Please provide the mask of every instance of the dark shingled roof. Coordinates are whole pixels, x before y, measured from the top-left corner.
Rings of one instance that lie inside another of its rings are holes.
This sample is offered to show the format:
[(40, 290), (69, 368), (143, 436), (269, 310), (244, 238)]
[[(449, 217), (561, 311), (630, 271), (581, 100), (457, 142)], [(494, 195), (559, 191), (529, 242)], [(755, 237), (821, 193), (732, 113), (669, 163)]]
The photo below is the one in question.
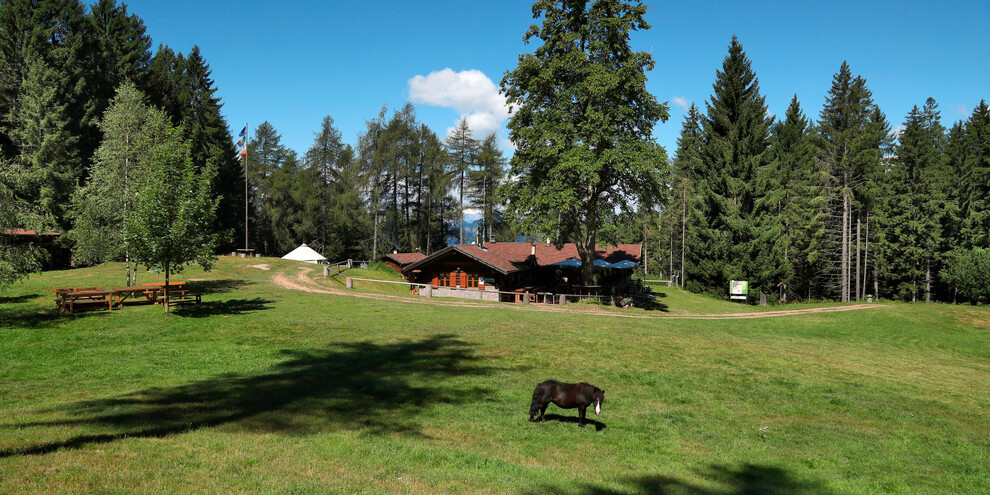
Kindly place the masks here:
[[(571, 258), (580, 259), (576, 245), (572, 243), (565, 244), (559, 250), (553, 244), (522, 242), (524, 243), (498, 242), (485, 244), (483, 248), (475, 244), (450, 246), (404, 268), (403, 271), (408, 271), (422, 266), (455, 250), (505, 274), (519, 271), (530, 268), (529, 258), (535, 245), (536, 266), (548, 266)], [(639, 264), (643, 247), (639, 244), (619, 244), (612, 247), (604, 247), (599, 244), (595, 257), (611, 263), (628, 260)]]

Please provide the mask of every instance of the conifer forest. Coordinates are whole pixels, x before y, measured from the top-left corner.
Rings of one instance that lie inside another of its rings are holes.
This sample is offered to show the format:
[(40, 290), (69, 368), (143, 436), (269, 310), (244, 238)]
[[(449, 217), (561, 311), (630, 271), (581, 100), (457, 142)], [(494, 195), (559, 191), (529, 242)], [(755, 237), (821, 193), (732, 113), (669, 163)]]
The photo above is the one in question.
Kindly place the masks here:
[[(476, 140), (465, 119), (445, 138), (419, 121), (412, 103), (367, 116), (364, 131), (349, 145), (328, 114), (314, 131), (310, 149), (297, 151), (282, 145), (279, 131), (260, 115), (247, 131), (246, 157), (234, 146), (243, 123), (227, 123), (210, 66), (197, 46), (176, 48), (152, 42), (140, 17), (116, 0), (2, 0), (0, 14), (0, 231), (19, 229), (60, 232), (59, 242), (77, 265), (134, 260), (125, 238), (135, 193), (146, 183), (151, 164), (167, 148), (187, 155), (194, 170), (210, 180), (212, 248), (219, 254), (247, 246), (264, 255), (280, 256), (305, 242), (331, 260), (373, 259), (388, 251), (432, 253), (454, 242), (531, 240), (573, 242), (563, 231), (540, 232), (516, 218), (508, 194), (514, 180), (512, 152), (504, 152), (495, 134)], [(769, 113), (754, 65), (740, 39), (730, 37), (722, 67), (712, 67), (713, 89), (702, 107), (692, 106), (681, 124), (676, 149), (649, 151), (650, 164), (664, 181), (659, 195), (628, 195), (624, 206), (607, 210), (598, 243), (644, 243), (647, 277), (669, 279), (688, 290), (724, 296), (731, 280), (749, 280), (750, 291), (767, 293), (771, 300), (864, 300), (869, 296), (893, 300), (990, 303), (990, 107), (982, 100), (967, 119), (947, 123), (934, 99), (919, 101), (906, 116), (889, 116), (877, 105), (861, 67), (836, 66), (828, 92), (812, 102), (793, 98), (784, 116)], [(46, 265), (43, 252), (0, 240), (0, 286)], [(463, 223), (465, 209), (480, 212), (476, 225)]]

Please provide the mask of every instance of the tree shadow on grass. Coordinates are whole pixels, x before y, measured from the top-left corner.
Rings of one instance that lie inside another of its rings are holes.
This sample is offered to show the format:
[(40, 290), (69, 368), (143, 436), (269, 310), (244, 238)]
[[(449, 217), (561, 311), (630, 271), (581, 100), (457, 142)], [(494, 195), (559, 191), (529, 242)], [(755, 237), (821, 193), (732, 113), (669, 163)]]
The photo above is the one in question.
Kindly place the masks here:
[(199, 280), (186, 283), (190, 291), (206, 294), (220, 294), (227, 293), (238, 290), (250, 285), (254, 285), (256, 282), (243, 279), (220, 279), (216, 280)]
[(15, 306), (0, 306), (0, 328), (17, 328), (26, 329), (49, 328), (64, 320), (77, 320), (81, 318), (92, 318), (108, 316), (110, 312), (103, 309), (92, 308), (71, 314), (58, 311), (53, 302), (49, 310), (30, 304)]
[[(579, 424), (579, 419), (576, 408), (574, 409), (575, 415), (571, 416), (564, 416), (556, 414), (546, 414), (544, 417), (546, 421), (555, 421), (563, 423)], [(600, 422), (590, 417), (593, 413), (590, 408), (585, 420), (586, 425), (591, 425), (595, 427), (596, 431), (604, 430), (607, 427), (605, 423)]]
[(95, 432), (38, 444), (0, 449), (0, 458), (42, 454), (131, 438), (160, 438), (204, 428), (219, 427), (250, 431), (298, 434), (337, 429), (357, 429), (373, 434), (395, 433), (421, 435), (416, 419), (420, 408), (436, 403), (459, 404), (473, 401), (489, 392), (482, 389), (458, 387), (445, 378), (489, 374), (493, 369), (483, 365), (473, 351), (474, 346), (448, 335), (437, 335), (420, 341), (389, 344), (362, 343), (341, 345), (338, 349), (308, 352), (284, 351), (287, 360), (266, 373), (254, 375), (229, 375), (171, 388), (152, 388), (116, 398), (78, 402), (56, 410), (70, 419), (42, 422), (14, 424), (15, 428), (44, 427), (64, 427)]
[(646, 476), (627, 480), (623, 488), (609, 488), (589, 484), (573, 489), (566, 489), (544, 486), (532, 491), (534, 495), (538, 493), (553, 493), (577, 495), (617, 495), (632, 494), (655, 495), (828, 495), (832, 492), (819, 482), (798, 480), (786, 470), (776, 467), (747, 464), (735, 468), (713, 465), (697, 474), (726, 488), (713, 489), (696, 485), (673, 477), (659, 476)]
[(652, 293), (650, 297), (633, 297), (633, 306), (644, 310), (652, 311), (669, 312), (669, 306), (659, 300), (666, 297), (666, 293)]
[(0, 296), (0, 305), (5, 304), (16, 304), (31, 301), (38, 297), (36, 294), (25, 294), (17, 296)]
[(270, 305), (276, 301), (260, 298), (252, 299), (232, 299), (221, 301), (206, 301), (199, 303), (187, 303), (177, 304), (174, 308), (170, 308), (174, 315), (185, 317), (200, 318), (218, 315), (240, 315), (257, 311), (271, 309)]

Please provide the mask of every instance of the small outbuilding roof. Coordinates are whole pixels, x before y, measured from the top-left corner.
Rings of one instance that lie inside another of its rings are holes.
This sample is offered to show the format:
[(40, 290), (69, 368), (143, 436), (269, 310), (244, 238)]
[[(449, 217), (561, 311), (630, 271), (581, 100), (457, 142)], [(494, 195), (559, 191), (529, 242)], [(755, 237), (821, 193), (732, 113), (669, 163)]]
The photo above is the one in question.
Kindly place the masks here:
[(414, 252), (410, 253), (391, 253), (383, 255), (381, 258), (390, 260), (402, 267), (421, 260), (425, 258), (425, 254), (418, 252)]
[(326, 258), (308, 246), (304, 243), (289, 253), (283, 256), (282, 259), (294, 260), (309, 263), (319, 263), (327, 260)]

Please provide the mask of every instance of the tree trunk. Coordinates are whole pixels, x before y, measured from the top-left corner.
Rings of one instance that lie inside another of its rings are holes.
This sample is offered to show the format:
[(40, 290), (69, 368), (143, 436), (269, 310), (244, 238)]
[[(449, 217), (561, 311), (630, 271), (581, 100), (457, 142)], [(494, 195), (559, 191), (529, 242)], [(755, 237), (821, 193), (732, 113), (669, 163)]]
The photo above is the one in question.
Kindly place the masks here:
[(682, 185), (682, 222), (681, 254), (680, 277), (680, 286), (683, 290), (685, 279), (685, 250), (686, 228), (686, 188)]
[(930, 304), (931, 300), (931, 260), (929, 257), (926, 261), (926, 267), (925, 282), (926, 286), (925, 291), (925, 302)]
[(849, 250), (850, 204), (847, 190), (848, 182), (848, 174), (846, 174), (844, 182), (843, 195), (843, 213), (841, 243), (841, 255), (840, 266), (841, 274), (840, 281), (841, 285), (840, 298), (843, 303), (849, 301)]
[(165, 264), (164, 269), (165, 267), (165, 275), (164, 298), (164, 304), (166, 313), (170, 313), (169, 296), (169, 282), (170, 278), (169, 273), (169, 264)]
[(861, 220), (860, 218), (861, 214), (857, 211), (856, 236), (856, 267), (855, 290), (854, 300), (859, 301), (860, 299), (860, 293), (859, 289), (861, 280)]
[(870, 218), (868, 212), (866, 217), (865, 236), (865, 249), (863, 263), (864, 277), (862, 282), (861, 295), (862, 298), (865, 298), (865, 292), (867, 283), (868, 273), (868, 258), (870, 239), (869, 234)]

